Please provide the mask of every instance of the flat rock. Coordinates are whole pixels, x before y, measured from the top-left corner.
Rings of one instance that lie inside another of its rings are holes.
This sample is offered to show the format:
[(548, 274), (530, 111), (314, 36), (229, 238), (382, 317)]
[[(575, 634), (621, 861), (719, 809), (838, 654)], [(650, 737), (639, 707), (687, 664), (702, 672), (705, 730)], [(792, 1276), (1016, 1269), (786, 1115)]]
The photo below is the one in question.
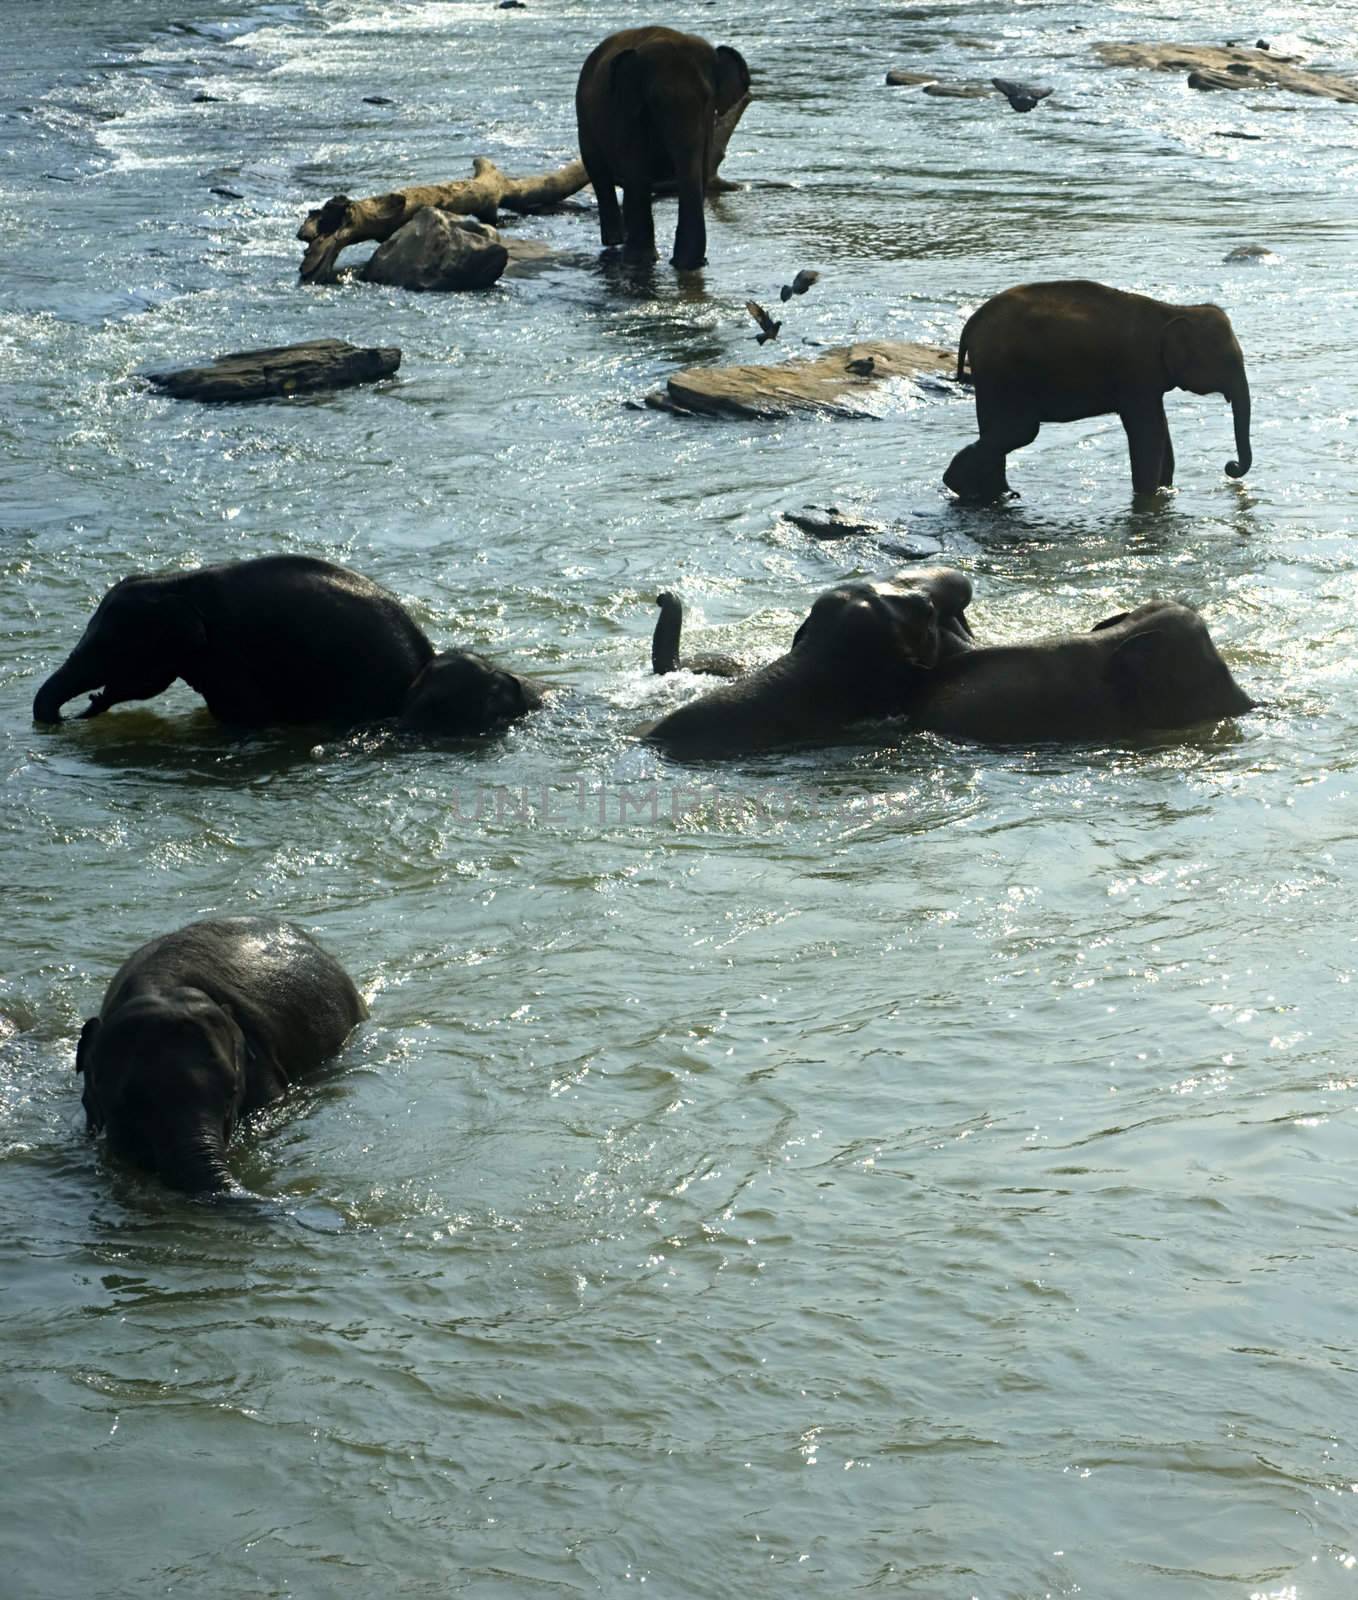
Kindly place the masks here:
[(950, 98), (969, 99), (990, 98), (995, 92), (990, 86), (973, 83), (959, 82), (931, 82), (923, 86), (922, 93), (930, 96)]
[(207, 401), (245, 401), (355, 385), (389, 376), (399, 368), (402, 352), (397, 348), (358, 347), (341, 340), (323, 339), (291, 345), (225, 354), (204, 365), (147, 375), (149, 383), (174, 397)]
[(422, 292), (443, 292), (484, 288), (495, 282), (505, 271), (510, 256), (495, 229), (477, 219), (424, 206), (377, 248), (360, 273), (365, 281)]
[(1253, 89), (1278, 87), (1292, 92), (1349, 103), (1358, 103), (1358, 83), (1336, 74), (1314, 72), (1296, 65), (1296, 60), (1265, 49), (1231, 46), (1176, 44), (1146, 44), (1107, 42), (1094, 45), (1097, 53), (1106, 64), (1188, 73), (1191, 86), (1204, 89)]
[(917, 72), (905, 69), (892, 69), (887, 72), (885, 80), (886, 84), (893, 86), (911, 87), (937, 82), (937, 75), (933, 74)]
[(781, 363), (688, 368), (671, 375), (664, 391), (647, 397), (646, 404), (660, 410), (737, 418), (774, 419), (805, 412), (848, 417), (870, 414), (863, 402), (874, 386), (886, 378), (950, 377), (955, 369), (955, 353), (919, 344), (877, 339), (831, 349), (813, 358), (795, 358)]

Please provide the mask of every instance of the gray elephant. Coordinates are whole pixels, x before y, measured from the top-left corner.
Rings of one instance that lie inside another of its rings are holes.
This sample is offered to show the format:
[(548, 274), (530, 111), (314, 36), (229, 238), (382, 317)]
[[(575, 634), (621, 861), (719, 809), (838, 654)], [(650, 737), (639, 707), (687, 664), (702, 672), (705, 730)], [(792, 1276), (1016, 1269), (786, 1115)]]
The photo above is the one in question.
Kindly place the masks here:
[(667, 715), (646, 732), (645, 739), (677, 755), (723, 757), (786, 744), (834, 740), (856, 721), (900, 715), (914, 694), (917, 677), (972, 647), (971, 631), (964, 614), (972, 592), (968, 578), (948, 568), (928, 568), (899, 574), (891, 580), (846, 582), (821, 595), (798, 630), (787, 653), (757, 671), (717, 689)]
[[(425, 732), (484, 732), (541, 703), (540, 688), (466, 652), (439, 654), (393, 594), (359, 574), (311, 556), (275, 555), (179, 573), (129, 576), (107, 592), (66, 662), (41, 686), (32, 705), (35, 722), (59, 723), (63, 705), (78, 694), (97, 690), (81, 717), (97, 716), (116, 704), (158, 696), (180, 677), (202, 696), (214, 718), (241, 727), (319, 723), (345, 725), (394, 716)], [(446, 691), (454, 681), (462, 688), (460, 701)]]
[(1224, 396), (1232, 406), (1238, 459), (1226, 463), (1227, 474), (1238, 479), (1251, 469), (1251, 396), (1242, 353), (1227, 314), (1215, 305), (1177, 306), (1082, 279), (1021, 285), (992, 297), (968, 319), (959, 341), (957, 377), (963, 379), (969, 361), (980, 438), (956, 454), (944, 475), (945, 484), (964, 499), (990, 501), (1011, 493), (1005, 471), (1006, 454), (1034, 441), (1043, 422), (1068, 421), (1110, 413), (1120, 416), (1127, 436), (1134, 492), (1142, 495), (1173, 484), (1175, 460), (1162, 398), (1171, 388)]
[(105, 1133), (116, 1152), (182, 1191), (213, 1193), (236, 1188), (225, 1153), (240, 1118), (284, 1096), (290, 1082), (332, 1056), (368, 1010), (344, 970), (301, 929), (277, 918), (251, 916), (197, 922), (144, 944), (123, 963), (109, 984), (99, 1015), (85, 1022), (78, 1045), (76, 1068), (83, 1078), (83, 1101), (90, 1133)]
[[(648, 261), (656, 258), (652, 205), (653, 188), (672, 181), (678, 192), (678, 219), (671, 262), (682, 270), (701, 268), (706, 258), (705, 199), (715, 122), (750, 90), (750, 73), (741, 54), (728, 46), (715, 47), (700, 37), (656, 26), (623, 30), (604, 39), (584, 62), (575, 92), (580, 153), (597, 198), (602, 244), (624, 246), (625, 256)], [(624, 190), (620, 213), (615, 188)]]
[(957, 739), (994, 743), (1109, 740), (1154, 730), (1175, 730), (1238, 716), (1256, 704), (1239, 686), (1219, 654), (1201, 617), (1192, 608), (1169, 600), (1156, 600), (1100, 621), (1087, 633), (1057, 635), (1018, 645), (981, 647), (915, 680), (908, 710), (914, 725)]
[(1172, 601), (1155, 601), (1105, 620), (1087, 634), (1060, 635), (1012, 646), (976, 646), (963, 614), (972, 592), (967, 578), (948, 569), (928, 569), (876, 583), (845, 583), (821, 596), (794, 638), (791, 650), (762, 670), (679, 708), (646, 732), (647, 740), (679, 756), (729, 756), (782, 745), (833, 741), (858, 721), (909, 716), (912, 725), (954, 738), (994, 742), (1109, 739), (1155, 729), (1177, 729), (1241, 714), (1255, 704), (1234, 680), (1197, 612)]

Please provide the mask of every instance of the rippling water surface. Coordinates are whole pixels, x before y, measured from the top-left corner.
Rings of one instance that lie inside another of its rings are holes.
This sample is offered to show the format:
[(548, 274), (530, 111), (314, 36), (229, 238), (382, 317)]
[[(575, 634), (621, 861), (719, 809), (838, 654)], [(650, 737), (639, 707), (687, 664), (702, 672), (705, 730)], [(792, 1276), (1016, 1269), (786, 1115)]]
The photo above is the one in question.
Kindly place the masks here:
[[(1195, 96), (1178, 77), (1100, 69), (1090, 41), (1248, 35), (1352, 68), (1358, 49), (1353, 5), (1027, 4), (671, 6), (666, 18), (742, 48), (757, 76), (699, 278), (601, 264), (591, 214), (516, 224), (562, 253), (547, 269), (462, 298), (296, 286), (298, 218), (327, 195), (460, 175), (477, 153), (532, 173), (570, 154), (574, 73), (602, 34), (653, 14), (578, 0), (221, 5), (57, 0), (12, 10), (0, 125), (0, 743), (6, 960), (0, 1009), (0, 1539), (7, 1596), (563, 1596), (907, 1593), (933, 1597), (1351, 1596), (1358, 1545), (1355, 1367), (1355, 797), (1355, 108), (1264, 93)], [(1127, 748), (983, 750), (907, 735), (717, 768), (675, 768), (634, 744), (636, 728), (701, 685), (646, 674), (656, 588), (680, 589), (702, 642), (768, 659), (828, 582), (893, 565), (870, 539), (817, 546), (779, 514), (832, 502), (931, 544), (975, 579), (977, 627), (994, 640), (1077, 627), (1160, 592), (1194, 602), (1261, 710), (1229, 726)], [(1024, 498), (1000, 512), (950, 506), (939, 474), (973, 427), (969, 400), (896, 386), (860, 422), (701, 423), (629, 408), (678, 364), (754, 354), (744, 307), (806, 265), (822, 271), (774, 350), (880, 335), (952, 342), (967, 311), (1013, 281), (1076, 274), (1231, 311), (1254, 379), (1256, 469), (1237, 485), (1222, 403), (1171, 396), (1181, 488), (1162, 509), (1134, 511), (1117, 419), (1050, 428), (1011, 464)], [(58, 731), (30, 725), (31, 697), (116, 577), (287, 550), (330, 556), (394, 587), (438, 644), (465, 643), (550, 677), (550, 710), (485, 746), (410, 753), (383, 740), (228, 736), (187, 690)], [(329, 1074), (239, 1140), (236, 1171), (280, 1210), (246, 1217), (181, 1203), (86, 1142), (72, 1068), (77, 1028), (136, 943), (199, 915), (262, 908), (303, 921), (352, 969), (374, 1012)], [(151, 397), (136, 374), (225, 349), (331, 335), (404, 348), (399, 378), (375, 389), (241, 410)], [(883, 88), (891, 65), (1053, 83), (1037, 113)], [(1255, 241), (1278, 259), (1224, 262)]]

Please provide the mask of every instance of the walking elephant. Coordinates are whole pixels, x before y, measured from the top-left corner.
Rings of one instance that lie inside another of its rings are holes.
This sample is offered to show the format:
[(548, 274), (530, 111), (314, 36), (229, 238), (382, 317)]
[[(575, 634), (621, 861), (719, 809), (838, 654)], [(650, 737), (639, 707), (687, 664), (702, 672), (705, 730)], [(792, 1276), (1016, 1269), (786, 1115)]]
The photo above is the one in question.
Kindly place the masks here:
[[(656, 256), (651, 200), (654, 185), (673, 181), (678, 192), (678, 219), (671, 263), (683, 271), (703, 266), (706, 256), (705, 198), (715, 120), (749, 91), (750, 74), (742, 55), (726, 45), (715, 47), (698, 36), (654, 26), (623, 30), (604, 39), (585, 60), (577, 85), (576, 110), (581, 155), (597, 198), (603, 246), (623, 245), (625, 256), (650, 261)], [(622, 211), (617, 205), (616, 185), (623, 189)]]
[(992, 297), (969, 318), (960, 336), (957, 376), (963, 378), (968, 360), (974, 388), (979, 439), (956, 454), (944, 475), (944, 483), (966, 501), (993, 501), (1011, 493), (1004, 468), (1008, 453), (1034, 441), (1043, 422), (1070, 421), (1114, 412), (1120, 417), (1127, 436), (1134, 492), (1142, 495), (1173, 484), (1175, 462), (1163, 402), (1164, 393), (1177, 387), (1199, 394), (1222, 394), (1233, 407), (1237, 459), (1226, 463), (1226, 474), (1239, 479), (1251, 468), (1250, 391), (1242, 353), (1227, 314), (1215, 305), (1176, 306), (1086, 280), (1023, 284)]
[(83, 1024), (76, 1059), (89, 1132), (106, 1134), (112, 1149), (183, 1192), (217, 1193), (237, 1187), (227, 1164), (226, 1149), (241, 1117), (285, 1095), (291, 1080), (314, 1069), (335, 1052), (368, 1010), (345, 971), (299, 927), (276, 918), (252, 916), (200, 921), (144, 944), (125, 961), (111, 980), (99, 1014)]
[[(32, 712), (37, 723), (59, 723), (63, 706), (78, 694), (96, 690), (82, 717), (96, 716), (121, 702), (152, 698), (181, 678), (197, 691), (218, 721), (245, 727), (317, 723), (345, 725), (401, 715), (423, 731), (461, 733), (485, 731), (541, 703), (537, 687), (462, 651), (436, 656), (432, 644), (393, 594), (358, 573), (309, 556), (275, 555), (179, 573), (129, 576), (107, 592), (68, 659), (38, 690)], [(454, 681), (464, 690), (460, 702), (446, 691)]]
[(687, 756), (727, 756), (786, 744), (832, 740), (855, 722), (900, 714), (912, 697), (917, 677), (973, 647), (964, 611), (972, 595), (969, 579), (951, 569), (935, 568), (902, 573), (887, 581), (848, 581), (821, 595), (796, 633), (789, 651), (768, 665), (676, 709), (646, 732), (646, 739), (672, 753)]

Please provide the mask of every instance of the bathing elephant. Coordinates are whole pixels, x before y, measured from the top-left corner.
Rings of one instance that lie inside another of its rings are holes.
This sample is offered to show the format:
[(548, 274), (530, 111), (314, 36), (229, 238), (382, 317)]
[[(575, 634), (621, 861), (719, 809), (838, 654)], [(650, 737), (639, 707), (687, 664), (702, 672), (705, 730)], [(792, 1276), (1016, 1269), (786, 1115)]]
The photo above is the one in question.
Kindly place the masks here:
[(473, 652), (449, 651), (434, 656), (422, 669), (408, 690), (399, 717), (399, 726), (416, 733), (457, 737), (473, 735), (506, 725), (543, 705), (544, 691), (537, 681), (511, 673)]
[(969, 360), (980, 437), (953, 457), (943, 481), (963, 499), (990, 502), (1010, 493), (1004, 465), (1008, 453), (1032, 442), (1043, 422), (1069, 421), (1109, 413), (1119, 414), (1127, 435), (1134, 493), (1149, 493), (1173, 483), (1174, 455), (1162, 400), (1174, 388), (1225, 396), (1233, 408), (1237, 460), (1226, 463), (1226, 474), (1239, 479), (1251, 468), (1250, 391), (1242, 353), (1226, 313), (1214, 305), (1179, 306), (1083, 280), (1026, 284), (1002, 292), (984, 303), (966, 322), (958, 346), (958, 378)]
[(971, 632), (963, 613), (972, 593), (969, 580), (951, 569), (935, 568), (901, 573), (889, 581), (848, 581), (821, 595), (796, 633), (789, 651), (763, 668), (676, 709), (647, 731), (644, 738), (674, 754), (685, 756), (727, 756), (786, 744), (832, 740), (855, 722), (900, 714), (912, 699), (918, 678), (948, 659), (972, 649)]
[(1191, 607), (1168, 600), (1155, 600), (1101, 621), (1088, 633), (1058, 635), (1018, 645), (982, 647), (940, 663), (937, 670), (917, 676), (908, 710), (913, 724), (953, 739), (1005, 743), (1059, 740), (1101, 741), (1149, 731), (1179, 729), (1239, 715), (1256, 705), (1235, 681), (1200, 616)]
[[(411, 699), (416, 684), (428, 685), (431, 665), (461, 659), (457, 651), (436, 659), (432, 644), (393, 594), (359, 574), (310, 556), (276, 555), (178, 573), (130, 576), (118, 582), (104, 597), (68, 659), (39, 689), (32, 708), (35, 722), (59, 723), (63, 704), (82, 692), (97, 690), (81, 717), (95, 717), (117, 703), (154, 697), (181, 677), (204, 698), (211, 713), (222, 722), (246, 727), (316, 723), (347, 725), (414, 711), (422, 728), (433, 725), (423, 689)], [(448, 732), (480, 731), (498, 721), (499, 701), (490, 696), (485, 704), (498, 715), (476, 724), (473, 706), (459, 707)]]
[(368, 1010), (344, 970), (301, 929), (277, 918), (248, 916), (196, 922), (141, 946), (122, 964), (110, 983), (98, 1016), (84, 1022), (75, 1065), (83, 1080), (83, 1101), (90, 1133), (106, 1132), (111, 1148), (179, 1190), (212, 1193), (237, 1188), (227, 1164), (226, 1148), (241, 1117), (285, 1095), (290, 1081), (332, 1056)]
[[(591, 52), (581, 71), (575, 95), (580, 153), (597, 197), (602, 242), (606, 246), (624, 245), (625, 256), (651, 261), (656, 255), (651, 200), (654, 185), (673, 181), (678, 192), (678, 219), (671, 262), (682, 270), (701, 268), (706, 258), (705, 198), (715, 120), (749, 91), (750, 74), (742, 55), (728, 46), (715, 47), (700, 37), (656, 26), (624, 30), (608, 37)], [(624, 190), (620, 213), (614, 186)]]

